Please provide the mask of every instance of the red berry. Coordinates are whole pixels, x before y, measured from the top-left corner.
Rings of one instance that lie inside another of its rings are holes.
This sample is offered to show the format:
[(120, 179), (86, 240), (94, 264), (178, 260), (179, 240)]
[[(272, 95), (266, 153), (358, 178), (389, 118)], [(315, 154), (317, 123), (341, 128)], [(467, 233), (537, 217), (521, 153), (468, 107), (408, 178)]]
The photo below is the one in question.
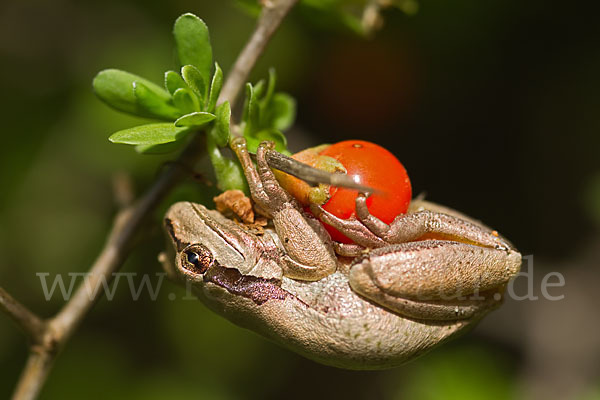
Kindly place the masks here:
[[(410, 180), (404, 167), (394, 155), (382, 147), (371, 142), (355, 140), (349, 140), (333, 144), (320, 153), (338, 160), (347, 169), (347, 174), (354, 177), (360, 183), (378, 190), (379, 192), (370, 196), (367, 200), (367, 205), (370, 213), (386, 223), (391, 223), (396, 216), (407, 211), (412, 195)], [(331, 199), (323, 205), (323, 208), (340, 218), (347, 219), (355, 213), (355, 199), (358, 191), (344, 188), (331, 187), (330, 191)], [(335, 229), (325, 224), (326, 228), (334, 240), (343, 243), (352, 243), (352, 241)]]

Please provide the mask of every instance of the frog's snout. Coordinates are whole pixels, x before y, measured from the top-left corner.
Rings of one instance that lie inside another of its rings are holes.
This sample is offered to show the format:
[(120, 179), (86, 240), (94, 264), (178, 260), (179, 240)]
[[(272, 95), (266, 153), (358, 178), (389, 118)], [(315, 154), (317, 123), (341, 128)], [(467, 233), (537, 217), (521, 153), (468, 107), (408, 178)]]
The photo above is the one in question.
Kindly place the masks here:
[(522, 257), (521, 253), (514, 249), (508, 249), (506, 268), (510, 278), (515, 277), (519, 273), (522, 262)]

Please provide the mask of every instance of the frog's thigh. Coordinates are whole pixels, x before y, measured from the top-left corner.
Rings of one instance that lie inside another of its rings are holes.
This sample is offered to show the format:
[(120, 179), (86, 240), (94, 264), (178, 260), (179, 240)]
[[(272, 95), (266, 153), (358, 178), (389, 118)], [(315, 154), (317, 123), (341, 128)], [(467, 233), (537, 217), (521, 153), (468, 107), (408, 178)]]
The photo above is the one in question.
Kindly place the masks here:
[(479, 300), (470, 300), (450, 302), (434, 301), (419, 301), (397, 297), (388, 294), (376, 286), (371, 280), (367, 280), (357, 283), (360, 279), (353, 274), (355, 280), (350, 282), (352, 287), (357, 293), (390, 310), (403, 316), (419, 320), (450, 321), (465, 319), (469, 319), (486, 310), (491, 310), (500, 304), (501, 295), (498, 294), (498, 299), (487, 293), (476, 296)]
[(284, 266), (284, 275), (288, 277), (303, 280), (318, 280), (336, 271), (337, 261), (328, 236), (323, 236), (322, 227), (311, 223), (305, 219), (299, 211), (291, 207), (279, 212), (273, 222), (278, 236), (287, 253), (286, 262)]
[(358, 293), (399, 313), (417, 318), (438, 319), (447, 319), (468, 318), (483, 308), (488, 308), (501, 298), (500, 293), (501, 289), (520, 266), (520, 255), (515, 252), (483, 247), (452, 241), (427, 240), (405, 243), (374, 250), (354, 263), (350, 271), (350, 285)]

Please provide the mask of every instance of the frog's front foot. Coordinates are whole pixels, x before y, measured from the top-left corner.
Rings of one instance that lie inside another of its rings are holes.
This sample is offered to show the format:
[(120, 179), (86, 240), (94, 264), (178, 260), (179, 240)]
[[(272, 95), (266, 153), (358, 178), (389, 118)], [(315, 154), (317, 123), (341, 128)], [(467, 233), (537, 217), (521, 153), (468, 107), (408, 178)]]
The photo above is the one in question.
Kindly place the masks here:
[(337, 261), (330, 238), (319, 221), (305, 214), (295, 199), (288, 194), (278, 183), (266, 160), (266, 151), (273, 148), (273, 142), (262, 142), (257, 149), (256, 158), (257, 166), (255, 167), (247, 150), (245, 138), (237, 138), (232, 141), (231, 146), (239, 159), (250, 188), (251, 196), (262, 212), (272, 219), (276, 233), (285, 251), (282, 255), (284, 275), (291, 278), (302, 280), (318, 280), (334, 272), (337, 267)]

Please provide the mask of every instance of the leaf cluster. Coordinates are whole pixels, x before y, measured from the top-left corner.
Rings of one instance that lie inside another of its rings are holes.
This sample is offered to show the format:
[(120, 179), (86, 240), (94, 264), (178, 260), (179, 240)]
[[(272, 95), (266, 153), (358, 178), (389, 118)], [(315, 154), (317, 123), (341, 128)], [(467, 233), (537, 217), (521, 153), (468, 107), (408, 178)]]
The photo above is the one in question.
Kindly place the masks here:
[[(242, 118), (240, 129), (247, 142), (248, 150), (254, 153), (261, 141), (269, 140), (275, 142), (275, 149), (283, 153), (288, 154), (286, 138), (282, 131), (290, 127), (294, 123), (296, 112), (296, 104), (294, 99), (287, 94), (275, 91), (276, 75), (272, 68), (269, 72), (268, 82), (261, 80), (255, 85), (246, 83), (246, 93)], [(239, 161), (229, 159), (223, 156), (219, 148), (225, 146), (227, 142), (220, 142), (219, 134), (211, 134), (215, 131), (214, 127), (207, 137), (207, 152), (214, 167), (219, 188), (223, 190), (232, 189), (240, 189), (247, 193), (249, 192)], [(226, 119), (219, 117), (215, 126)]]
[[(164, 75), (164, 87), (131, 73), (116, 69), (109, 69), (99, 72), (92, 83), (97, 96), (108, 105), (120, 111), (146, 118), (162, 121), (133, 127), (113, 133), (109, 138), (110, 142), (134, 145), (137, 152), (147, 154), (167, 153), (178, 149), (191, 134), (202, 132), (206, 134), (206, 150), (214, 168), (218, 186), (221, 190), (238, 189), (248, 192), (247, 185), (239, 163), (223, 155), (221, 149), (228, 146), (231, 133), (230, 125), (231, 107), (227, 101), (217, 104), (223, 84), (223, 72), (217, 63), (213, 64), (212, 50), (208, 29), (205, 23), (195, 15), (188, 13), (179, 17), (175, 22), (173, 31), (180, 68), (179, 72), (167, 71)], [(264, 140), (273, 140), (276, 144), (276, 149), (287, 153), (287, 141), (282, 132), (293, 124), (295, 117), (295, 100), (287, 94), (275, 92), (275, 71), (271, 70), (267, 81), (260, 81), (254, 86), (248, 83), (246, 87), (246, 97), (241, 129), (251, 151), (255, 151), (259, 143)]]
[(295, 101), (290, 95), (281, 92), (275, 93), (276, 74), (273, 68), (269, 72), (269, 77), (267, 81), (261, 80), (254, 86), (250, 83), (246, 83), (246, 94), (241, 126), (244, 137), (245, 137), (250, 151), (255, 151), (261, 141), (269, 140), (275, 142), (275, 149), (280, 152), (287, 153), (287, 141), (285, 136), (282, 132), (290, 127), (293, 123), (295, 119), (296, 105)]
[(211, 133), (217, 137), (219, 143), (227, 143), (229, 136), (230, 105), (226, 102), (217, 106), (217, 100), (223, 84), (223, 72), (216, 62), (213, 70), (212, 51), (208, 29), (204, 22), (196, 16), (188, 13), (181, 16), (175, 22), (173, 32), (175, 39), (180, 68), (180, 72), (168, 71), (164, 74), (164, 88), (134, 74), (116, 69), (103, 70), (94, 78), (93, 87), (96, 95), (110, 106), (120, 111), (146, 118), (169, 122), (160, 122), (142, 125), (116, 132), (109, 137), (111, 142), (134, 145), (139, 153), (165, 153), (177, 149), (191, 132), (212, 128)]

